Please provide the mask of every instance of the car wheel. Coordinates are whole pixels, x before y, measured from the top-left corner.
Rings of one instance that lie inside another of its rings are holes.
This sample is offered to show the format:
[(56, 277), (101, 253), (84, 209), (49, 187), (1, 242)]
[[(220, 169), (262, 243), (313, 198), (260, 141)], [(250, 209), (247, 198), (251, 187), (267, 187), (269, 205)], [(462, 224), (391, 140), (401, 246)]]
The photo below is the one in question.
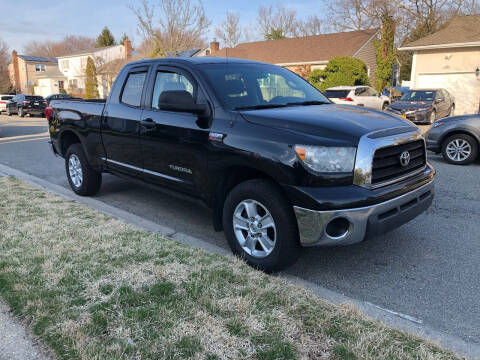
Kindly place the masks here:
[(8, 116), (12, 116), (12, 115), (9, 109), (7, 107), (6, 111), (6, 115)]
[(431, 125), (435, 122), (436, 118), (436, 114), (435, 110), (433, 110), (430, 115), (429, 118), (429, 124)]
[(263, 179), (254, 179), (240, 184), (231, 190), (226, 199), (223, 212), (223, 225), (228, 243), (234, 254), (244, 258), (249, 265), (267, 272), (275, 272), (286, 268), (294, 263), (298, 258), (300, 251), (297, 222), (291, 205), (275, 184)]
[(73, 144), (68, 149), (65, 158), (65, 165), (68, 181), (73, 191), (77, 194), (83, 196), (88, 196), (96, 194), (101, 187), (102, 174), (92, 169), (88, 162), (80, 144)]
[(450, 108), (449, 112), (447, 116), (448, 117), (453, 116), (454, 114), (455, 109), (455, 105), (452, 105)]
[(478, 154), (478, 145), (476, 140), (472, 137), (468, 135), (464, 134), (456, 134), (449, 137), (443, 142), (442, 151), (443, 158), (449, 163), (459, 165), (465, 165), (473, 162), (477, 158)]
[(18, 114), (22, 119), (25, 115), (24, 110), (21, 108), (19, 108), (17, 114), (18, 112)]
[(382, 110), (386, 110), (386, 109), (389, 105), (389, 103), (388, 102), (384, 102), (383, 107), (382, 105)]

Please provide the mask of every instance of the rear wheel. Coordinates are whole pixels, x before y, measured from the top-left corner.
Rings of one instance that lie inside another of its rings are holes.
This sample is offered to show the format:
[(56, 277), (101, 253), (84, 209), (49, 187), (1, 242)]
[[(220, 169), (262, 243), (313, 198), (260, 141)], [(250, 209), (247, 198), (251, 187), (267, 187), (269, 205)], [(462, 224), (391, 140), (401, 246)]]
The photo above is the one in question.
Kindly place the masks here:
[(74, 192), (79, 195), (84, 196), (94, 195), (100, 189), (102, 177), (101, 173), (92, 169), (88, 162), (80, 144), (73, 144), (68, 149), (65, 158), (65, 166), (68, 180), (71, 187)]
[(382, 108), (382, 110), (386, 110), (386, 109), (389, 105), (389, 103), (388, 102), (384, 102)]
[(293, 264), (298, 258), (300, 251), (298, 228), (292, 206), (274, 183), (261, 179), (247, 181), (236, 186), (228, 195), (224, 205), (223, 216), (223, 224), (227, 240), (233, 253), (245, 259), (248, 264), (267, 272), (273, 272), (281, 270)]
[(472, 163), (478, 156), (478, 145), (475, 139), (469, 135), (463, 134), (454, 134), (446, 139), (443, 143), (442, 149), (442, 153), (444, 160), (452, 164), (460, 165), (464, 165)]

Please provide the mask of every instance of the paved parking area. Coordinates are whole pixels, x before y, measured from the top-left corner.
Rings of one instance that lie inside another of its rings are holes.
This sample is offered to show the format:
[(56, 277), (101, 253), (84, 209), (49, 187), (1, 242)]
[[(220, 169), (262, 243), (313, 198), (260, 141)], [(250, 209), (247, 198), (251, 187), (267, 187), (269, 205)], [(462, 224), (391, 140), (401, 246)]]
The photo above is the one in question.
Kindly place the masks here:
[[(287, 272), (356, 299), (370, 302), (387, 309), (411, 316), (427, 325), (450, 334), (459, 336), (469, 342), (480, 343), (480, 234), (480, 162), (464, 168), (445, 164), (439, 155), (431, 155), (429, 159), (437, 170), (436, 197), (432, 206), (427, 212), (411, 222), (392, 232), (353, 246), (338, 248), (315, 248), (306, 250), (299, 262)], [(161, 192), (156, 192), (129, 182), (107, 175), (102, 188), (96, 198), (110, 205), (116, 206), (148, 219), (226, 248), (223, 233), (216, 233), (212, 230), (210, 214), (203, 207)], [(63, 159), (54, 157), (49, 150), (45, 134), (47, 127), (44, 119), (8, 117), (0, 114), (0, 163), (68, 188)]]

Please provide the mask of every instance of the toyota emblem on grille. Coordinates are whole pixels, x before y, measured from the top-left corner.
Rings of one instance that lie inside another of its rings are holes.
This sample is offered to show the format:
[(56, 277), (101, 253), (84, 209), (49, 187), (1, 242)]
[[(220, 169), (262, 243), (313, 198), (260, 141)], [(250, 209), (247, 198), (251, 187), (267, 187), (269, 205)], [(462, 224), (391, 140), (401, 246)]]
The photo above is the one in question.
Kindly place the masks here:
[(400, 159), (400, 164), (404, 167), (408, 166), (408, 165), (410, 162), (410, 153), (407, 151), (403, 151), (405, 152), (402, 152), (399, 159)]

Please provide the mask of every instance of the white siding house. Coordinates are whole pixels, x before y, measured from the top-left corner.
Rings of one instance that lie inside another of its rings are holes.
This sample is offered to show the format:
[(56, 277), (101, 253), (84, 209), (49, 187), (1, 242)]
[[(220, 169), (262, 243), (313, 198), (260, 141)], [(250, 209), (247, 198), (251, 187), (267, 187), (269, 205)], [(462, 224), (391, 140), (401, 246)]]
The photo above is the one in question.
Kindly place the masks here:
[[(60, 57), (58, 57), (58, 65), (60, 71), (66, 79), (66, 83), (65, 85), (67, 92), (78, 95), (83, 95), (85, 90), (86, 70), (88, 56), (93, 59), (97, 68), (115, 60), (129, 58), (131, 57), (131, 46), (117, 45), (108, 47), (91, 49)], [(108, 89), (104, 89), (103, 81), (98, 81), (100, 97), (106, 97)]]

